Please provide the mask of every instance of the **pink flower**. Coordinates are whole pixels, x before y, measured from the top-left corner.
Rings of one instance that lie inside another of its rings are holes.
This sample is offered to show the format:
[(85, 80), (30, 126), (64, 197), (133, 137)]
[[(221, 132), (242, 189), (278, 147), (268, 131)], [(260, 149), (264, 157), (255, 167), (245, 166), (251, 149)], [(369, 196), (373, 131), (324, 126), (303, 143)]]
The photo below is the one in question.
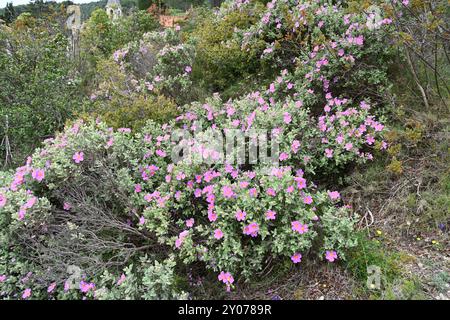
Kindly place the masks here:
[(214, 232), (214, 238), (218, 240), (219, 240), (224, 236), (223, 232), (219, 229), (216, 229)]
[(106, 144), (106, 148), (107, 148), (111, 147), (114, 143), (114, 138), (111, 137), (107, 142)]
[(239, 209), (239, 211), (238, 209), (235, 215), (235, 217), (237, 221), (241, 221), (245, 220), (246, 216), (246, 212)]
[(209, 211), (208, 214), (208, 218), (210, 222), (213, 222), (217, 220), (217, 214), (213, 211)]
[(287, 112), (285, 112), (283, 118), (285, 123), (288, 124), (292, 121), (292, 119), (291, 115)]
[(307, 232), (308, 232), (308, 226), (305, 224), (303, 224), (299, 221), (292, 221), (291, 224), (292, 230), (298, 232), (299, 234), (303, 234)]
[(0, 283), (5, 281), (7, 279), (6, 275), (0, 275)]
[(47, 289), (47, 292), (50, 293), (54, 290), (56, 286), (56, 282), (53, 282), (52, 285), (51, 283)]
[(121, 285), (126, 279), (125, 273), (124, 275), (123, 272), (117, 282), (117, 285)]
[(185, 222), (187, 227), (189, 228), (193, 227), (195, 221), (194, 218), (189, 218), (191, 219), (186, 220), (186, 222)]
[(228, 284), (228, 285), (233, 283), (234, 281), (234, 279), (232, 275), (228, 272), (221, 271), (221, 272), (218, 277), (218, 280), (224, 282), (222, 283)]
[(268, 210), (265, 214), (266, 219), (269, 220), (275, 220), (276, 218), (276, 212), (272, 210)]
[(281, 161), (285, 161), (284, 160), (288, 159), (289, 155), (287, 153), (283, 152), (282, 152), (279, 157), (280, 162)]
[(303, 202), (306, 204), (310, 204), (314, 201), (313, 200), (311, 196), (306, 196), (303, 198)]
[(193, 70), (192, 69), (191, 66), (186, 66), (185, 69), (186, 72), (189, 73)]
[(78, 164), (79, 163), (83, 161), (84, 159), (84, 153), (82, 152), (76, 152), (73, 156), (73, 158), (74, 162)]
[(327, 249), (325, 257), (326, 257), (326, 258), (329, 262), (333, 262), (337, 259), (337, 255), (336, 251), (328, 251)]
[(65, 202), (64, 201), (63, 208), (66, 212), (67, 211), (71, 210), (71, 205), (69, 203)]
[(25, 204), (24, 207), (26, 209), (32, 208), (37, 201), (37, 197), (33, 196), (34, 197), (29, 198)]
[(183, 172), (179, 172), (176, 176), (176, 179), (179, 181), (183, 180), (183, 178), (184, 180), (186, 176)]
[(273, 197), (276, 196), (276, 191), (272, 188), (268, 188), (266, 192), (267, 194), (268, 195)]
[(31, 290), (32, 289), (28, 288), (26, 289), (25, 289), (22, 295), (22, 298), (25, 299), (29, 298), (31, 295)]
[(300, 141), (296, 140), (293, 140), (291, 147), (292, 152), (295, 154), (298, 152), (300, 145)]
[(354, 39), (354, 43), (357, 45), (362, 46), (364, 42), (364, 38), (363, 35), (361, 35), (355, 38)]
[(22, 207), (19, 210), (18, 214), (18, 218), (19, 220), (23, 220), (26, 214), (26, 208)]
[(231, 198), (236, 194), (233, 191), (232, 187), (228, 186), (223, 186), (222, 189), (222, 193), (225, 198)]
[(81, 281), (80, 284), (80, 288), (81, 292), (86, 293), (92, 289), (96, 288), (95, 287), (95, 284), (91, 283), (88, 283), (84, 281)]
[(45, 175), (45, 171), (42, 169), (37, 169), (33, 170), (32, 174), (32, 178), (39, 182), (40, 182), (44, 179)]
[(257, 236), (259, 231), (259, 227), (258, 223), (254, 222), (244, 227), (244, 229), (243, 233), (246, 235), (252, 235), (250, 236), (255, 237)]
[(344, 147), (346, 151), (348, 151), (352, 150), (353, 146), (353, 144), (351, 143), (346, 143)]
[(291, 256), (291, 260), (296, 264), (301, 262), (302, 255), (299, 253), (293, 253), (295, 254)]
[(142, 215), (139, 219), (139, 225), (144, 225), (145, 223), (145, 217), (143, 216)]
[(240, 185), (240, 187), (244, 189), (248, 187), (249, 183), (248, 181), (241, 181), (239, 185)]
[(274, 83), (271, 83), (269, 87), (269, 91), (270, 93), (274, 93), (275, 91), (275, 87)]
[(375, 142), (375, 138), (372, 136), (368, 135), (367, 134), (366, 139), (367, 144), (371, 145)]
[(6, 205), (7, 199), (5, 195), (1, 193), (0, 194), (0, 208), (4, 207)]
[(154, 152), (160, 157), (164, 157), (162, 158), (166, 157), (166, 153), (162, 150), (159, 149)]
[(340, 197), (340, 193), (337, 191), (329, 191), (328, 194), (331, 200), (338, 200)]
[(135, 187), (135, 191), (136, 193), (140, 193), (142, 190), (142, 186), (140, 184), (136, 184)]
[(331, 158), (333, 155), (333, 150), (328, 148), (326, 148), (325, 151), (325, 155), (327, 158)]
[(295, 180), (296, 180), (298, 189), (300, 190), (306, 187), (306, 179), (302, 177), (296, 177)]

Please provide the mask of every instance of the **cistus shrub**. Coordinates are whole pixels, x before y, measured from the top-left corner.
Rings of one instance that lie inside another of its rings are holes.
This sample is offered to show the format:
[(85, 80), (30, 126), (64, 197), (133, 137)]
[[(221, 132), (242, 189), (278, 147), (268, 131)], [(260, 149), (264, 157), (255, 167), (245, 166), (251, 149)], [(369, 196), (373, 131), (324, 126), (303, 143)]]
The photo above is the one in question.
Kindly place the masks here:
[(314, 242), (319, 244), (318, 255), (325, 257), (325, 251), (336, 252), (340, 259), (345, 256), (344, 249), (355, 244), (351, 236), (353, 220), (347, 209), (337, 205), (339, 194), (316, 190), (315, 186), (303, 177), (302, 170), (293, 171), (291, 167), (272, 168), (270, 176), (257, 170), (246, 171), (227, 165), (218, 165), (212, 168), (206, 165), (193, 165), (183, 162), (172, 164), (170, 158), (172, 144), (170, 140), (171, 124), (161, 128), (152, 123), (135, 134), (124, 128), (117, 130), (108, 129), (103, 123), (89, 124), (76, 123), (55, 138), (47, 141), (44, 148), (38, 149), (23, 167), (18, 168), (14, 174), (3, 178), (2, 207), (2, 246), (25, 262), (29, 270), (22, 269), (13, 277), (9, 271), (13, 263), (9, 258), (2, 261), (1, 268), (8, 276), (4, 283), (8, 284), (32, 271), (26, 281), (16, 283), (16, 292), (29, 287), (37, 294), (55, 282), (58, 294), (73, 294), (66, 284), (69, 280), (68, 268), (75, 266), (83, 272), (79, 282), (98, 285), (100, 273), (115, 270), (117, 278), (132, 261), (140, 261), (143, 254), (151, 254), (154, 260), (161, 261), (171, 258), (180, 263), (188, 264), (200, 261), (216, 272), (224, 271), (237, 276), (240, 272), (247, 278), (263, 267), (267, 256), (285, 257), (297, 263), (310, 252)]

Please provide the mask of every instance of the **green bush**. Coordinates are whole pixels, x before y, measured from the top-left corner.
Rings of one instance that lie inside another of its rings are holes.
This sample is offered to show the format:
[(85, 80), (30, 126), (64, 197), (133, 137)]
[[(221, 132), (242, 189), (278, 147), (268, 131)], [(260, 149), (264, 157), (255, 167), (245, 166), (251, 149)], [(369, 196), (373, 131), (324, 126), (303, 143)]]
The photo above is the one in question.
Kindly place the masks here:
[(0, 26), (0, 141), (2, 141), (0, 148), (0, 156), (6, 165), (22, 163), (25, 158), (35, 147), (39, 146), (41, 140), (52, 135), (56, 131), (62, 129), (66, 120), (71, 117), (75, 109), (79, 107), (81, 101), (80, 86), (80, 80), (74, 71), (74, 67), (67, 56), (68, 41), (59, 26), (49, 25), (41, 20), (37, 20), (23, 13), (11, 27)]
[(129, 76), (115, 61), (105, 59), (99, 61), (97, 65), (96, 80), (98, 84), (98, 88), (84, 104), (82, 112), (76, 114), (85, 119), (91, 118), (92, 119), (100, 118), (114, 128), (127, 127), (135, 129), (139, 129), (150, 119), (160, 123), (165, 123), (178, 114), (176, 105), (172, 100), (161, 95), (152, 95), (147, 93), (147, 90), (140, 87), (138, 81)]

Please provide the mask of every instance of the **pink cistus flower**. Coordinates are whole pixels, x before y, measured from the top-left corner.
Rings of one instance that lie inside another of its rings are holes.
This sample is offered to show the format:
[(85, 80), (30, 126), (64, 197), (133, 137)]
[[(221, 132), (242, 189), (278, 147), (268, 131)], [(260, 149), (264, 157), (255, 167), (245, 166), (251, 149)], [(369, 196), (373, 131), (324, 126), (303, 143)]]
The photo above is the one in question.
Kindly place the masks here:
[(251, 188), (250, 190), (249, 188), (249, 193), (250, 197), (256, 197), (258, 193), (256, 189), (257, 188)]
[(83, 161), (84, 159), (84, 153), (82, 152), (77, 152), (73, 155), (72, 159), (73, 157), (74, 162), (78, 164), (79, 163)]
[(5, 281), (7, 278), (7, 276), (5, 275), (0, 275), (0, 283)]
[(124, 275), (123, 272), (117, 282), (117, 285), (120, 286), (126, 279), (125, 273)]
[(66, 202), (64, 202), (63, 207), (63, 208), (65, 211), (69, 211), (71, 210), (71, 206), (70, 203)]
[(340, 199), (340, 193), (337, 191), (329, 191), (328, 194), (331, 200), (334, 200), (332, 201)]
[(1, 193), (0, 194), (0, 208), (4, 207), (6, 205), (7, 199), (5, 195)]
[(346, 143), (344, 147), (346, 151), (348, 151), (352, 150), (353, 146), (353, 144), (349, 142), (350, 143)]
[(293, 140), (291, 145), (291, 149), (293, 153), (297, 153), (300, 147), (300, 141), (296, 140)]
[[(209, 210), (208, 211), (208, 218), (210, 222), (213, 222), (217, 220), (217, 213), (213, 211), (213, 209)], [(214, 205), (210, 206), (213, 207), (213, 206)]]
[(246, 212), (239, 209), (238, 209), (235, 215), (235, 217), (237, 221), (241, 221), (245, 220), (246, 216)]
[(294, 253), (291, 257), (292, 262), (295, 264), (300, 263), (301, 261), (302, 255), (299, 253)]
[(25, 218), (26, 212), (26, 208), (22, 207), (21, 207), (18, 212), (18, 218), (19, 220), (23, 220)]
[(56, 282), (52, 282), (54, 283), (51, 283), (47, 289), (48, 294), (49, 293), (53, 292), (53, 291), (56, 287)]
[(279, 157), (280, 162), (281, 161), (284, 161), (288, 159), (289, 157), (289, 156), (286, 152), (282, 152)]
[(175, 242), (175, 246), (177, 249), (180, 248), (184, 241), (187, 236), (188, 236), (189, 232), (188, 230), (185, 230), (181, 232)]
[(142, 190), (142, 186), (140, 184), (136, 184), (135, 187), (135, 193), (140, 193)]
[(140, 225), (144, 225), (146, 220), (145, 221), (145, 217), (141, 216), (139, 219), (138, 225), (139, 224)]
[(327, 249), (325, 256), (326, 259), (330, 262), (334, 262), (338, 257), (336, 251), (328, 251)]
[(255, 237), (257, 236), (259, 231), (259, 227), (258, 223), (254, 222), (253, 222), (248, 225), (244, 227), (243, 233), (246, 235), (250, 235), (251, 237)]
[(299, 221), (293, 221), (292, 223), (291, 221), (291, 226), (292, 230), (298, 232), (299, 234), (303, 234), (307, 232), (308, 232), (308, 225), (304, 224), (303, 224)]
[(79, 286), (81, 291), (81, 292), (86, 293), (90, 291), (90, 290), (95, 288), (95, 284), (93, 283), (88, 283), (84, 281), (81, 281)]
[(32, 174), (32, 178), (37, 181), (40, 182), (44, 179), (45, 175), (45, 171), (42, 169), (37, 169), (33, 170)]
[(225, 198), (231, 198), (236, 194), (233, 191), (232, 187), (228, 186), (223, 186), (222, 189), (222, 193)]
[(306, 204), (310, 204), (314, 201), (313, 200), (311, 196), (306, 196), (303, 198), (303, 202)]
[(221, 240), (219, 239), (223, 238), (224, 234), (223, 233), (220, 229), (216, 229), (214, 232), (214, 238), (218, 240)]
[(188, 228), (194, 227), (193, 226), (195, 221), (194, 218), (191, 218), (187, 220), (186, 221), (185, 223)]
[(166, 152), (162, 150), (159, 149), (154, 152), (160, 157), (164, 157), (162, 158), (166, 157)]
[(221, 272), (218, 277), (218, 280), (224, 283), (227, 287), (227, 291), (230, 291), (231, 285), (234, 281), (234, 279), (231, 273), (222, 271)]
[(29, 298), (31, 296), (31, 292), (32, 292), (30, 288), (26, 288), (28, 289), (25, 289), (22, 295), (22, 298), (25, 299)]
[(275, 220), (276, 218), (276, 212), (272, 210), (268, 210), (265, 214), (266, 219), (269, 220)]

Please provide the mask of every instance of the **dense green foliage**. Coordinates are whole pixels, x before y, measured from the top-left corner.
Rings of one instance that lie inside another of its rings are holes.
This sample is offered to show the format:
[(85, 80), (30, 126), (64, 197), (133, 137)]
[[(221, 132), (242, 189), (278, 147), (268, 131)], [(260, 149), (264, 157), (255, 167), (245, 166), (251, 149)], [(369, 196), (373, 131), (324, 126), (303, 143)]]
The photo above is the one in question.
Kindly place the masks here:
[(2, 89), (0, 93), (0, 134), (4, 142), (1, 147), (1, 157), (7, 164), (23, 162), (27, 154), (38, 145), (40, 141), (63, 127), (65, 120), (73, 114), (73, 110), (80, 106), (79, 80), (67, 58), (66, 48), (68, 44), (66, 36), (56, 27), (50, 27), (31, 17), (22, 14), (11, 28), (0, 28), (0, 70), (0, 85)]

